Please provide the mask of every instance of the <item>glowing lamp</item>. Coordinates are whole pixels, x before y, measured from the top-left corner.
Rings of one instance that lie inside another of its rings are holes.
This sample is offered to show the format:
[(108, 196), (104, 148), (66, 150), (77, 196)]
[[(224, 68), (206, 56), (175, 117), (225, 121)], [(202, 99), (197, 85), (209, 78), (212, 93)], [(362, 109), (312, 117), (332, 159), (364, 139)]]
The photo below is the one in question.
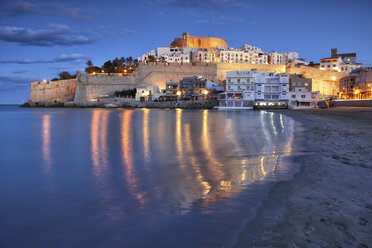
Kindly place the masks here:
[(181, 91), (177, 91), (176, 95), (177, 93), (177, 96), (179, 96), (181, 95)]
[(334, 76), (333, 75), (332, 80), (336, 80), (336, 77)]

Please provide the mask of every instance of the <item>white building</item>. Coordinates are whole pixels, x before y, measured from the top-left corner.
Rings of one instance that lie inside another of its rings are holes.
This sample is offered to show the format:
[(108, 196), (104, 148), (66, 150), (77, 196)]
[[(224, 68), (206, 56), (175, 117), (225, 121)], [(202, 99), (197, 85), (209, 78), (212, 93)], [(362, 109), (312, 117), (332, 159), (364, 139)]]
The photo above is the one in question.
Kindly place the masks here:
[(292, 89), (294, 90), (289, 92), (289, 102), (288, 107), (292, 109), (301, 109), (316, 108), (316, 105), (319, 100), (319, 91), (315, 92), (309, 92), (306, 87), (298, 88), (299, 87)]
[(139, 63), (140, 62), (145, 62), (149, 60), (149, 56), (153, 56), (157, 62), (161, 62), (161, 61), (169, 63), (190, 63), (192, 58), (191, 59), (191, 54), (197, 52), (198, 50), (197, 48), (193, 48), (187, 47), (183, 48), (173, 47), (159, 47), (155, 50), (152, 50), (148, 53), (144, 54), (143, 56), (138, 58)]
[(149, 60), (149, 56), (153, 56), (157, 62), (163, 61), (170, 63), (179, 63), (202, 62), (211, 63), (209, 62), (238, 63), (263, 64), (286, 64), (292, 61), (296, 63), (305, 64), (306, 62), (298, 59), (298, 52), (292, 52), (281, 53), (277, 52), (264, 52), (261, 48), (251, 45), (245, 44), (240, 48), (226, 48), (216, 47), (216, 49), (203, 49), (186, 47), (182, 48), (176, 47), (159, 47), (155, 50), (151, 50), (151, 51), (138, 58), (138, 62), (145, 62)]
[(341, 72), (345, 72), (349, 73), (353, 70), (361, 67), (362, 65), (358, 63), (345, 63), (341, 56), (337, 57), (334, 57), (321, 59), (320, 62), (320, 70), (336, 71)]
[(282, 53), (275, 52), (271, 52), (270, 54), (269, 52), (270, 58), (271, 65), (272, 64), (285, 64), (286, 60), (285, 62), (285, 55)]
[(209, 49), (202, 49), (192, 53), (192, 62), (219, 62), (219, 51), (217, 51)]
[(136, 91), (136, 95), (135, 97), (136, 101), (152, 101), (156, 99), (158, 99), (161, 94), (161, 93), (159, 90), (158, 86), (143, 86), (141, 87), (137, 87)]
[(233, 48), (228, 48), (226, 49), (221, 49), (219, 52), (220, 62), (231, 63), (242, 63), (261, 64), (268, 64), (269, 59), (268, 55), (252, 50), (245, 50)]
[[(229, 93), (234, 97), (238, 96), (238, 99), (254, 102), (257, 107), (287, 107), (289, 86), (289, 74), (278, 74), (274, 72), (266, 72), (251, 70), (253, 71), (234, 71), (226, 73), (226, 87), (225, 94), (227, 98)], [(220, 99), (220, 105), (225, 106), (228, 101), (234, 99)], [(230, 104), (225, 107), (233, 107), (237, 104)]]

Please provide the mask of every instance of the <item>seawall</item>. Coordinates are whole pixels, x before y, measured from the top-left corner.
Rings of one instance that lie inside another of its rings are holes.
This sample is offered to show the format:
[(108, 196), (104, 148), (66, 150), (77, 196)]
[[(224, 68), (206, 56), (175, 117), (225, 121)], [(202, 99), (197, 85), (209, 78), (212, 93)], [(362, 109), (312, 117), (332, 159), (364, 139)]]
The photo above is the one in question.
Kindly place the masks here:
[(167, 81), (172, 80), (178, 81), (184, 78), (184, 77), (201, 76), (208, 80), (216, 82), (218, 81), (217, 74), (217, 65), (214, 63), (191, 63), (177, 64), (173, 63), (169, 64), (163, 63), (154, 64), (148, 63), (150, 64), (139, 64), (139, 66), (135, 76), (136, 78), (136, 84), (139, 86), (148, 85), (152, 85), (157, 86), (161, 89), (164, 89)]
[(312, 78), (312, 91), (318, 91), (322, 94), (327, 95), (336, 95), (339, 90), (339, 80), (345, 76), (349, 73), (331, 71), (323, 70), (316, 68), (308, 66), (298, 65), (297, 66), (290, 62), (286, 68), (286, 73), (291, 74), (302, 74), (306, 78)]
[(28, 102), (53, 101), (73, 101), (75, 96), (76, 86), (76, 79), (67, 79), (69, 80), (64, 80), (45, 82), (47, 81), (37, 82), (31, 82), (30, 87), (30, 92)]
[(292, 63), (287, 65), (257, 64), (231, 63), (200, 63), (168, 64), (164, 63), (150, 64), (139, 64), (138, 70), (131, 75), (121, 76), (114, 74), (111, 75), (103, 74), (94, 75), (84, 74), (78, 71), (76, 79), (55, 81), (51, 82), (31, 82), (31, 88), (29, 102), (55, 101), (60, 102), (74, 101), (78, 105), (83, 105), (90, 101), (94, 101), (101, 98), (114, 96), (115, 91), (127, 90), (146, 85), (154, 85), (159, 87), (159, 89), (164, 89), (167, 81), (172, 80), (178, 81), (185, 77), (189, 77), (199, 75), (211, 81), (217, 82), (220, 85), (224, 85), (226, 78), (226, 72), (239, 70), (242, 71), (248, 71), (253, 69), (261, 71), (272, 71), (280, 73), (297, 74), (301, 74), (308, 78), (312, 78), (313, 82), (313, 91), (318, 91), (322, 94), (327, 95), (336, 95), (339, 88), (339, 79), (348, 74), (339, 72), (324, 71), (308, 66), (299, 66)]
[(372, 100), (337, 100), (335, 101), (331, 101), (330, 103), (330, 107), (366, 107), (372, 107)]
[(132, 89), (136, 87), (135, 77), (131, 75), (127, 76), (109, 75), (96, 75), (84, 74), (79, 71), (77, 73), (77, 86), (74, 100), (75, 104), (79, 105), (83, 105), (87, 102), (94, 100), (103, 96), (108, 97), (113, 97), (115, 92), (125, 90)]

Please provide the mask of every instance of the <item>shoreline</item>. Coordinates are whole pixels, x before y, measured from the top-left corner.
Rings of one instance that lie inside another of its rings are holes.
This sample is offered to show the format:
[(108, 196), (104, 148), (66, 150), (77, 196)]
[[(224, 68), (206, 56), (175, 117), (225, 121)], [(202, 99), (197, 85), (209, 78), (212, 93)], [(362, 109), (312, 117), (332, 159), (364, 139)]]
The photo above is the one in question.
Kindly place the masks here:
[(295, 137), (300, 138), (301, 149), (297, 150), (298, 154), (294, 156), (294, 162), (299, 165), (299, 172), (295, 174), (292, 180), (276, 183), (265, 198), (252, 221), (248, 223), (240, 234), (236, 243), (233, 247), (356, 247), (360, 248), (371, 247), (372, 243), (372, 156), (370, 152), (372, 148), (372, 108), (349, 108), (340, 107), (323, 110), (281, 110), (280, 113), (290, 117), (300, 124), (302, 130), (295, 129)]

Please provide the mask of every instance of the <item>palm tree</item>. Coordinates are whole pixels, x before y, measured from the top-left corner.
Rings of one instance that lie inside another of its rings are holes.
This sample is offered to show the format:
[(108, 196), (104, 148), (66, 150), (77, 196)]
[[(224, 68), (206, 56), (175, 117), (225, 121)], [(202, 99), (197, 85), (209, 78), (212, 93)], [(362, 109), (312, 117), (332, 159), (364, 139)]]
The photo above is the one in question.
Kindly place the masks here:
[(156, 60), (155, 56), (151, 55), (148, 56), (148, 61), (151, 62), (156, 62)]
[(92, 73), (92, 70), (93, 64), (91, 60), (87, 60), (86, 63), (86, 65), (89, 67), (85, 68), (86, 73)]
[(71, 79), (76, 77), (75, 75), (71, 75), (69, 72), (65, 71), (62, 72), (58, 74), (60, 78), (60, 80)]
[(106, 61), (102, 67), (102, 69), (103, 69), (110, 74), (112, 72), (115, 70), (114, 65), (111, 61), (112, 60), (107, 60), (109, 61)]
[(133, 57), (129, 56), (131, 57), (127, 57), (126, 60), (127, 65), (131, 66), (133, 62)]
[(91, 60), (87, 60), (86, 63), (86, 64), (88, 67), (89, 68), (93, 67), (93, 64)]

